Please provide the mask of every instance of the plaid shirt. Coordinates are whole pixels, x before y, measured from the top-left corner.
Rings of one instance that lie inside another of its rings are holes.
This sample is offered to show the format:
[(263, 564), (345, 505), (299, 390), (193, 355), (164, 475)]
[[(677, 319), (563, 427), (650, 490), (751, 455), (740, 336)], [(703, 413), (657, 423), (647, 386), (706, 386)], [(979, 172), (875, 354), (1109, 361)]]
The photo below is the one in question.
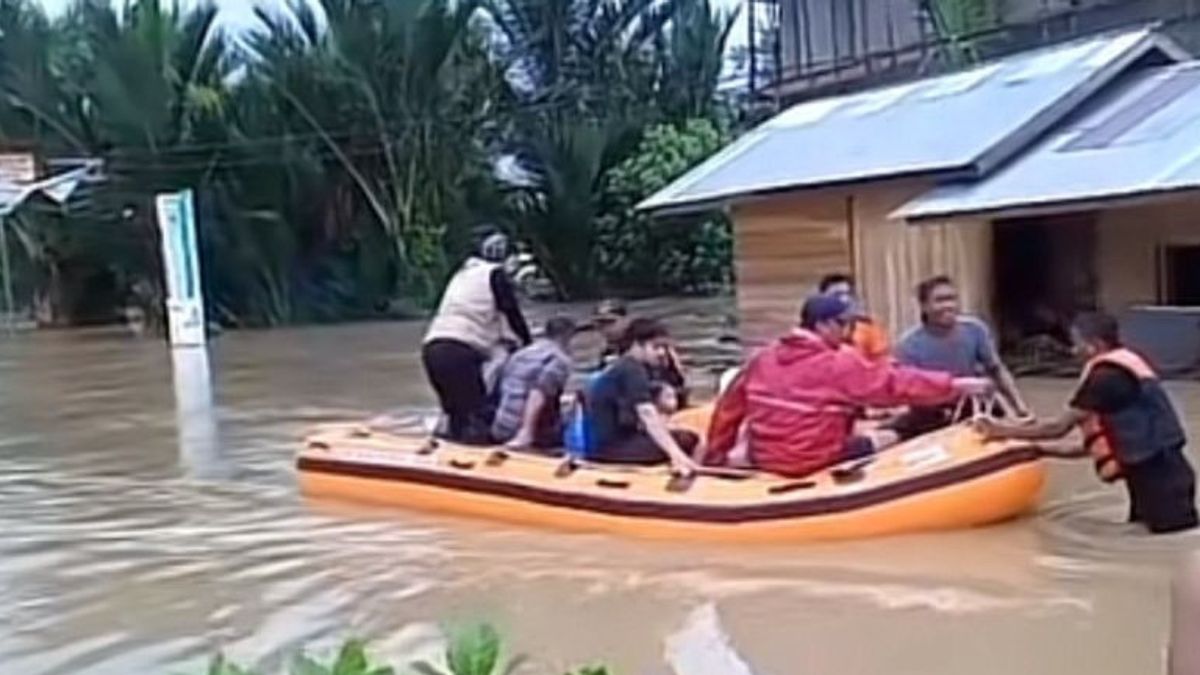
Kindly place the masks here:
[(544, 438), (557, 434), (561, 421), (561, 412), (558, 404), (571, 372), (571, 358), (556, 342), (546, 339), (540, 339), (516, 352), (504, 367), (501, 375), (499, 402), (492, 427), (492, 435), (498, 442), (506, 442), (515, 436), (521, 425), (528, 396), (535, 388), (543, 393), (549, 403), (538, 425), (538, 438)]

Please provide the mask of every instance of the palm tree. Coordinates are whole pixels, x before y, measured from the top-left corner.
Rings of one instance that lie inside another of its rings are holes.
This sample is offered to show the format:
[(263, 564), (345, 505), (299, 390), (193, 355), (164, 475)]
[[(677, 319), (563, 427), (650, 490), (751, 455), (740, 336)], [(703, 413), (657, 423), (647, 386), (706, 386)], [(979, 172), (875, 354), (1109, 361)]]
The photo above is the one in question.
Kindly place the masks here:
[(451, 230), (464, 228), (470, 216), (462, 208), (467, 187), (487, 170), (485, 150), (479, 139), (492, 111), (492, 100), (499, 81), (482, 48), (482, 37), (472, 26), (475, 3), (444, 0), (323, 0), (327, 29), (318, 31), (310, 8), (296, 1), (289, 8), (299, 29), (285, 27), (286, 21), (263, 14), (269, 28), (253, 42), (257, 57), (253, 75), (271, 83), (285, 106), (287, 128), (311, 135), (357, 191), (372, 219), (390, 244), (400, 290), (432, 299), (449, 268), (444, 243)]
[[(18, 221), (18, 240), (24, 243), (28, 258), (46, 267), (43, 298), (62, 305), (57, 282), (67, 261), (90, 259), (90, 267), (120, 269), (129, 285), (140, 279), (158, 289), (159, 267), (152, 203), (154, 193), (197, 183), (204, 167), (194, 163), (208, 155), (188, 148), (202, 137), (201, 127), (219, 119), (227, 72), (223, 39), (213, 28), (216, 10), (209, 4), (187, 13), (164, 10), (156, 0), (129, 3), (121, 15), (103, 0), (80, 0), (55, 24), (21, 0), (6, 0), (0, 6), (0, 25), (5, 37), (0, 48), (0, 86), (7, 103), (0, 125), (6, 136), (34, 143), (43, 153), (102, 156), (108, 160), (109, 184), (93, 194), (83, 213), (50, 219), (27, 215)], [(86, 232), (63, 237), (55, 228), (87, 228)]]
[(602, 177), (620, 159), (614, 150), (631, 135), (632, 127), (625, 120), (590, 117), (552, 111), (523, 119), (521, 124), (533, 126), (522, 131), (527, 143), (518, 159), (525, 175), (511, 191), (509, 204), (515, 230), (530, 247), (561, 298), (592, 297), (598, 289), (593, 253)]
[(718, 119), (723, 113), (718, 104), (718, 87), (725, 64), (726, 45), (738, 14), (716, 9), (709, 0), (685, 0), (679, 3), (678, 8), (658, 45), (658, 61), (662, 70), (660, 78), (661, 88), (657, 98), (666, 121), (678, 123), (697, 118)]
[(961, 67), (977, 62), (980, 57), (975, 40), (978, 34), (996, 25), (999, 17), (999, 0), (928, 0), (928, 11), (932, 17), (935, 30), (943, 43), (942, 54), (950, 67)]

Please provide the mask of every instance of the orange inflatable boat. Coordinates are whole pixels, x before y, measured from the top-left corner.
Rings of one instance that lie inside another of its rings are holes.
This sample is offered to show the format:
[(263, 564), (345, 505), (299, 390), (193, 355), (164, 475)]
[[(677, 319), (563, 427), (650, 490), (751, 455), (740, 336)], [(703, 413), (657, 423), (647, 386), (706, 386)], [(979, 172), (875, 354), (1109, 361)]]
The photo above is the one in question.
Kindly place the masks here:
[[(564, 530), (599, 532), (641, 537), (724, 542), (797, 542), (845, 539), (978, 526), (1014, 518), (1036, 504), (1046, 474), (1038, 448), (1014, 442), (986, 443), (964, 423), (885, 450), (873, 458), (836, 467), (802, 479), (732, 471), (680, 480), (664, 468), (640, 468), (570, 462), (562, 458), (459, 445), (371, 425), (334, 425), (310, 433), (298, 461), (301, 490), (312, 497), (373, 503)], [(703, 409), (680, 420), (684, 425), (699, 426), (707, 419)]]

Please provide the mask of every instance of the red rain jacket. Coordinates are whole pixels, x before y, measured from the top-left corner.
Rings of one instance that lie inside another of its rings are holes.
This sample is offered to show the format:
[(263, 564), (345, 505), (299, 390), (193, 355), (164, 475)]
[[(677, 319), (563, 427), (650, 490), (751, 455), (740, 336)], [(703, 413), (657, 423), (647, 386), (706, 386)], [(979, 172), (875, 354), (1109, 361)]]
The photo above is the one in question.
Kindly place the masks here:
[(799, 328), (756, 353), (718, 401), (708, 431), (709, 446), (704, 458), (706, 464), (723, 464), (736, 442), (743, 421), (748, 425), (749, 455), (757, 468), (787, 476), (803, 476), (838, 462), (858, 412), (864, 407), (891, 407), (905, 405), (938, 405), (952, 401), (957, 396), (951, 375), (895, 365), (886, 360), (869, 360), (851, 347), (834, 348), (814, 333)]

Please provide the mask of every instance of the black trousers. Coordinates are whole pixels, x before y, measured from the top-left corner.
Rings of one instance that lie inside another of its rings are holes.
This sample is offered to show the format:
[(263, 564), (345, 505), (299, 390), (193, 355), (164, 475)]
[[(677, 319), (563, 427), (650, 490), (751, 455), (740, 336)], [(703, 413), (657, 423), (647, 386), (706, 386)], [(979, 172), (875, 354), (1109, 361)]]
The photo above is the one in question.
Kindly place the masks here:
[(425, 344), (422, 349), (422, 360), (428, 378), (438, 398), (442, 410), (448, 418), (448, 438), (459, 442), (475, 444), (485, 444), (490, 442), (490, 422), (491, 412), (486, 390), (482, 377), (482, 367), (486, 359), (477, 349), (465, 343), (449, 339), (437, 339)]
[[(593, 460), (597, 462), (648, 466), (669, 462), (669, 457), (645, 431), (638, 431), (602, 449)], [(686, 454), (691, 455), (700, 442), (699, 435), (685, 430), (671, 430), (671, 434), (675, 441)]]
[(1143, 523), (1152, 533), (1171, 533), (1193, 528), (1199, 523), (1195, 502), (1195, 474), (1181, 448), (1160, 452), (1149, 460), (1124, 467), (1126, 486), (1130, 501), (1130, 521)]

